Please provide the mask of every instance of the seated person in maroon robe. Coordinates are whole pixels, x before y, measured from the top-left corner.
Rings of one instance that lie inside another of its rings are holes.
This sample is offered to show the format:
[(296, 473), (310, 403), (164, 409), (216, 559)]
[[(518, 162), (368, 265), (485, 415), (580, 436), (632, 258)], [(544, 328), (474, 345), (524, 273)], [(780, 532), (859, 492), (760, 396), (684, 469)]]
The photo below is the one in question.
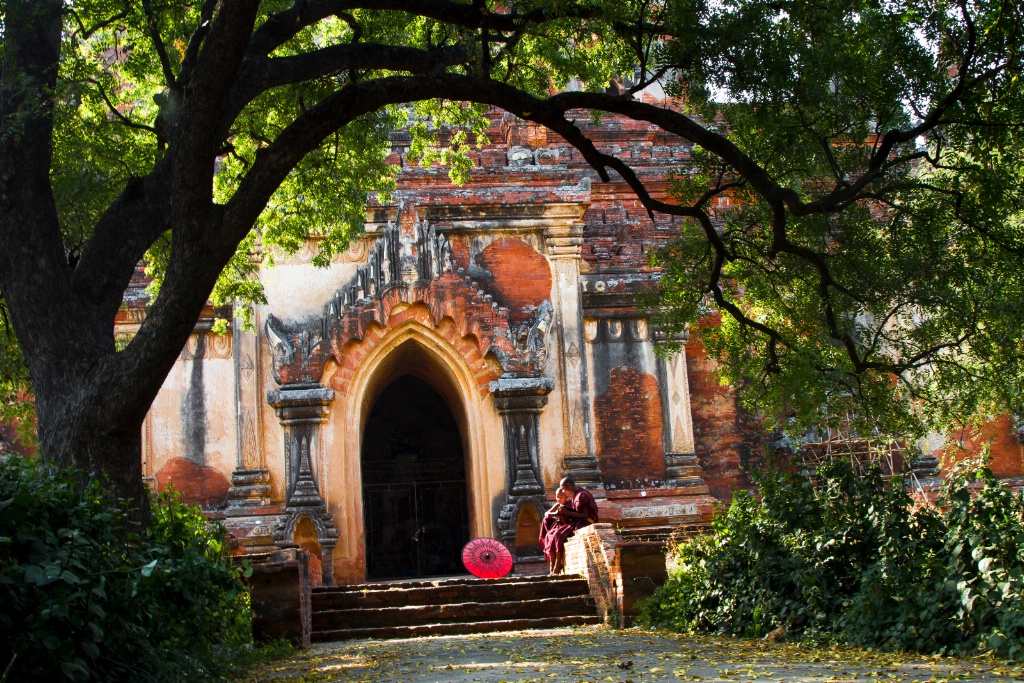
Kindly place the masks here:
[(564, 543), (575, 531), (575, 524), (566, 513), (570, 497), (560, 487), (556, 492), (556, 502), (545, 514), (541, 523), (539, 540), (549, 567), (550, 575), (560, 574), (564, 568)]
[(599, 518), (596, 500), (592, 494), (585, 489), (577, 487), (572, 477), (564, 477), (560, 483), (560, 490), (564, 491), (571, 499), (568, 508), (563, 512), (573, 521), (576, 530), (597, 522)]
[(561, 480), (556, 497), (558, 502), (546, 513), (541, 529), (541, 544), (549, 563), (549, 572), (554, 575), (564, 572), (564, 544), (577, 530), (596, 522), (599, 518), (596, 501), (591, 493), (584, 489), (576, 487), (574, 480), (570, 477), (566, 477)]

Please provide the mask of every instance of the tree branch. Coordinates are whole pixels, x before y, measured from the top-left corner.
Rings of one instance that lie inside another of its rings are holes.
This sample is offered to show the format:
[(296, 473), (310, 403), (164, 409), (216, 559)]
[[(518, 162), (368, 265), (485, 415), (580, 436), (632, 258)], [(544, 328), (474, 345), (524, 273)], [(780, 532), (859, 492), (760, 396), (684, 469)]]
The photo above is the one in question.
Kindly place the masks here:
[(85, 246), (72, 278), (72, 285), (83, 300), (94, 306), (101, 318), (112, 326), (127, 286), (137, 265), (147, 250), (162, 234), (171, 229), (171, 196), (169, 190), (171, 171), (170, 159), (165, 156), (146, 177), (133, 179), (101, 216)]
[(188, 42), (181, 65), (180, 80), (188, 81), (193, 72), (200, 48), (208, 32), (214, 9), (216, 5), (216, 0), (205, 0), (200, 12), (200, 19)]
[(79, 35), (82, 39), (87, 39), (100, 30), (128, 16), (131, 10), (130, 2), (126, 0), (124, 3), (124, 8), (119, 12), (87, 28), (76, 10), (72, 8), (67, 10), (70, 15), (74, 17), (75, 21), (78, 25), (80, 30)]
[(127, 127), (152, 133), (155, 135), (157, 131), (153, 126), (138, 123), (130, 119), (119, 111), (116, 106), (112, 103), (104, 89), (97, 81), (90, 81), (96, 86), (99, 93), (104, 102), (107, 106), (110, 113)]
[(147, 19), (147, 29), (160, 62), (165, 82), (168, 88), (176, 91), (179, 87), (170, 62), (166, 47), (160, 34), (156, 15), (152, 7), (151, 0), (140, 0)]

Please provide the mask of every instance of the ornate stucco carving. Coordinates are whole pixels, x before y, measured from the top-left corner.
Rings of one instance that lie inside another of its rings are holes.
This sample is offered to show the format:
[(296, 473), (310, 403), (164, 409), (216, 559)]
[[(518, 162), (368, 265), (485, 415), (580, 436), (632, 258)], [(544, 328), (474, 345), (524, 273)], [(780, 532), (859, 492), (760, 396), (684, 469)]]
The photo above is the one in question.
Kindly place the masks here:
[(228, 359), (232, 357), (232, 336), (225, 334), (202, 333), (191, 335), (179, 355), (182, 361), (203, 360)]
[(524, 506), (531, 506), (540, 518), (547, 504), (539, 468), (540, 453), (539, 418), (547, 402), (547, 396), (555, 386), (554, 378), (543, 377), (521, 378), (502, 378), (490, 383), (490, 390), (503, 423), (506, 477), (506, 501), (499, 513), (497, 526), (501, 539), (512, 552), (516, 552), (516, 530), (517, 522)]
[(508, 310), (498, 305), (490, 294), (461, 270), (455, 270), (451, 247), (446, 237), (425, 221), (414, 223), (411, 233), (389, 223), (380, 233), (369, 252), (368, 259), (325, 305), (321, 316), (309, 320), (285, 323), (272, 315), (267, 318), (264, 331), (273, 355), (272, 373), (279, 386), (319, 381), (329, 358), (341, 363), (343, 346), (351, 340), (361, 340), (370, 322), (386, 323), (395, 306), (424, 303), (437, 323), (447, 316), (464, 328), (459, 330), (462, 336), (471, 335), (476, 339), (482, 357), (492, 352), (506, 375), (538, 376), (547, 360), (548, 348), (547, 336), (552, 324), (553, 308), (548, 300), (541, 304), (534, 319), (517, 326), (510, 325)]
[(496, 343), (492, 346), (495, 354), (506, 373), (517, 374), (521, 373), (535, 376), (541, 373), (547, 361), (549, 351), (548, 342), (548, 335), (552, 324), (553, 308), (549, 300), (545, 300), (540, 305), (535, 319), (514, 328), (496, 330)]
[[(322, 369), (321, 348), (324, 341), (322, 330), (306, 327), (291, 330), (272, 314), (267, 317), (264, 329), (272, 354), (272, 371), (275, 381), (279, 384), (287, 384), (299, 382), (313, 382), (319, 380), (319, 373), (315, 369)], [(286, 378), (281, 369), (287, 369), (289, 373)]]

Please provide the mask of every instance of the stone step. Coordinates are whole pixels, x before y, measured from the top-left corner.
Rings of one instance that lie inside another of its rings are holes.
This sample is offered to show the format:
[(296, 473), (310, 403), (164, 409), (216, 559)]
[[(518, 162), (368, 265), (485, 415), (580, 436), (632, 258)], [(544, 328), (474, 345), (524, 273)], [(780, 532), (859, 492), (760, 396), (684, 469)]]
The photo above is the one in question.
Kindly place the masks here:
[(389, 638), (428, 635), (478, 633), (529, 628), (549, 628), (600, 623), (586, 580), (576, 577), (529, 577), (518, 576), (495, 580), (485, 580), (472, 577), (457, 577), (434, 580), (418, 580), (315, 588), (312, 592), (312, 639), (320, 641), (354, 638)]
[(364, 585), (359, 589), (344, 587), (338, 590), (315, 589), (312, 594), (313, 611), (326, 610), (351, 609), (361, 607), (403, 607), (413, 605), (444, 604), (475, 602), (503, 602), (588, 595), (588, 587), (585, 579), (549, 579), (538, 581), (509, 581), (441, 582), (437, 585), (405, 584)]
[(325, 593), (352, 592), (361, 593), (372, 590), (384, 590), (398, 588), (418, 588), (441, 587), (455, 585), (483, 585), (494, 586), (508, 584), (533, 584), (583, 580), (578, 577), (556, 576), (508, 576), (498, 579), (485, 579), (466, 575), (454, 577), (431, 579), (409, 579), (330, 586), (320, 586), (313, 589), (313, 593)]
[(574, 596), (498, 602), (473, 602), (419, 605), (398, 607), (373, 607), (333, 610), (315, 609), (312, 614), (312, 627), (314, 631), (322, 631), (363, 627), (374, 627), (405, 626), (460, 622), (474, 622), (551, 617), (565, 617), (577, 615), (591, 615), (596, 613), (594, 604), (589, 596)]
[(582, 615), (483, 621), (428, 624), (408, 626), (393, 626), (323, 630), (314, 630), (312, 634), (312, 642), (326, 642), (350, 639), (386, 639), (409, 638), (440, 635), (458, 635), (534, 629), (548, 629), (602, 624), (602, 618), (592, 614)]

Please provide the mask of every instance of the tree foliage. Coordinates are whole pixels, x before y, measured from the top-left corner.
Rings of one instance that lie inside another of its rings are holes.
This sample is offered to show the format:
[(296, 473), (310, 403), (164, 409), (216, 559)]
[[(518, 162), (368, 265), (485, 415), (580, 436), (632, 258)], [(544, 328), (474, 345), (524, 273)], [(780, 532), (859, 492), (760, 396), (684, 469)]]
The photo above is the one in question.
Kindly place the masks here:
[[(393, 189), (393, 169), (386, 164), (390, 130), (411, 125), (414, 152), (426, 163), (447, 163), (455, 180), (467, 178), (469, 147), (481, 141), (480, 106), (496, 106), (551, 129), (577, 148), (604, 181), (617, 177), (630, 185), (653, 217), (671, 215), (687, 218), (679, 240), (659, 253), (658, 323), (673, 332), (695, 325), (752, 402), (781, 425), (828, 404), (830, 416), (854, 412), (871, 426), (909, 433), (976, 413), (1002, 410), (1020, 401), (1021, 287), (1021, 6), (1009, 0), (795, 0), (768, 3), (751, 0), (519, 0), (509, 3), (480, 0), (3, 0), (0, 90), (0, 288), (35, 388), (42, 457), (106, 473), (124, 495), (145, 501), (139, 481), (139, 425), (207, 300), (261, 302), (254, 273), (261, 260), (314, 239), (324, 264), (359, 230), (367, 200)], [(693, 143), (693, 158), (674, 169), (672, 196), (652, 196), (625, 159), (596, 147), (575, 121), (607, 111), (650, 124)], [(111, 339), (114, 317), (134, 267), (144, 257), (158, 279), (158, 291), (138, 334), (122, 350)], [(681, 98), (686, 110), (633, 97), (654, 82)], [(721, 326), (699, 326), (712, 308), (724, 316)], [(626, 92), (605, 91), (610, 77), (624, 80)]]
[[(710, 151), (694, 155), (694, 173), (676, 177), (675, 195), (683, 204), (706, 206), (706, 214), (657, 259), (666, 269), (660, 303), (669, 309), (662, 321), (678, 329), (697, 320), (709, 305), (723, 311), (724, 324), (701, 326), (704, 342), (727, 363), (726, 376), (747, 386), (746, 398), (785, 426), (801, 429), (823, 419), (822, 406), (834, 417), (853, 415), (861, 428), (914, 434), (970, 416), (1016, 409), (1022, 395), (1022, 283), (1019, 265), (1024, 254), (1024, 114), (1020, 4), (1000, 2), (910, 2), (746, 3), (673, 3), (698, 29), (667, 44), (665, 58), (683, 70), (676, 89), (705, 121), (714, 121), (767, 180)], [(731, 197), (734, 207), (716, 212), (709, 201), (720, 195)]]
[(916, 505), (898, 478), (885, 483), (877, 469), (860, 478), (847, 461), (829, 461), (817, 471), (817, 484), (809, 478), (773, 471), (759, 479), (761, 499), (742, 493), (714, 520), (712, 533), (676, 547), (669, 579), (645, 607), (645, 621), (684, 632), (763, 637), (774, 631), (783, 638), (833, 640), (850, 644), (930, 653), (963, 654), (991, 651), (1005, 657), (1024, 660), (1024, 552), (1024, 499), (997, 480), (987, 468), (961, 468), (948, 479), (937, 507)]
[(17, 425), (15, 437), (20, 444), (34, 444), (34, 408), (31, 398), (31, 384), (27, 368), (13, 331), (10, 327), (2, 299), (0, 299), (0, 425)]

